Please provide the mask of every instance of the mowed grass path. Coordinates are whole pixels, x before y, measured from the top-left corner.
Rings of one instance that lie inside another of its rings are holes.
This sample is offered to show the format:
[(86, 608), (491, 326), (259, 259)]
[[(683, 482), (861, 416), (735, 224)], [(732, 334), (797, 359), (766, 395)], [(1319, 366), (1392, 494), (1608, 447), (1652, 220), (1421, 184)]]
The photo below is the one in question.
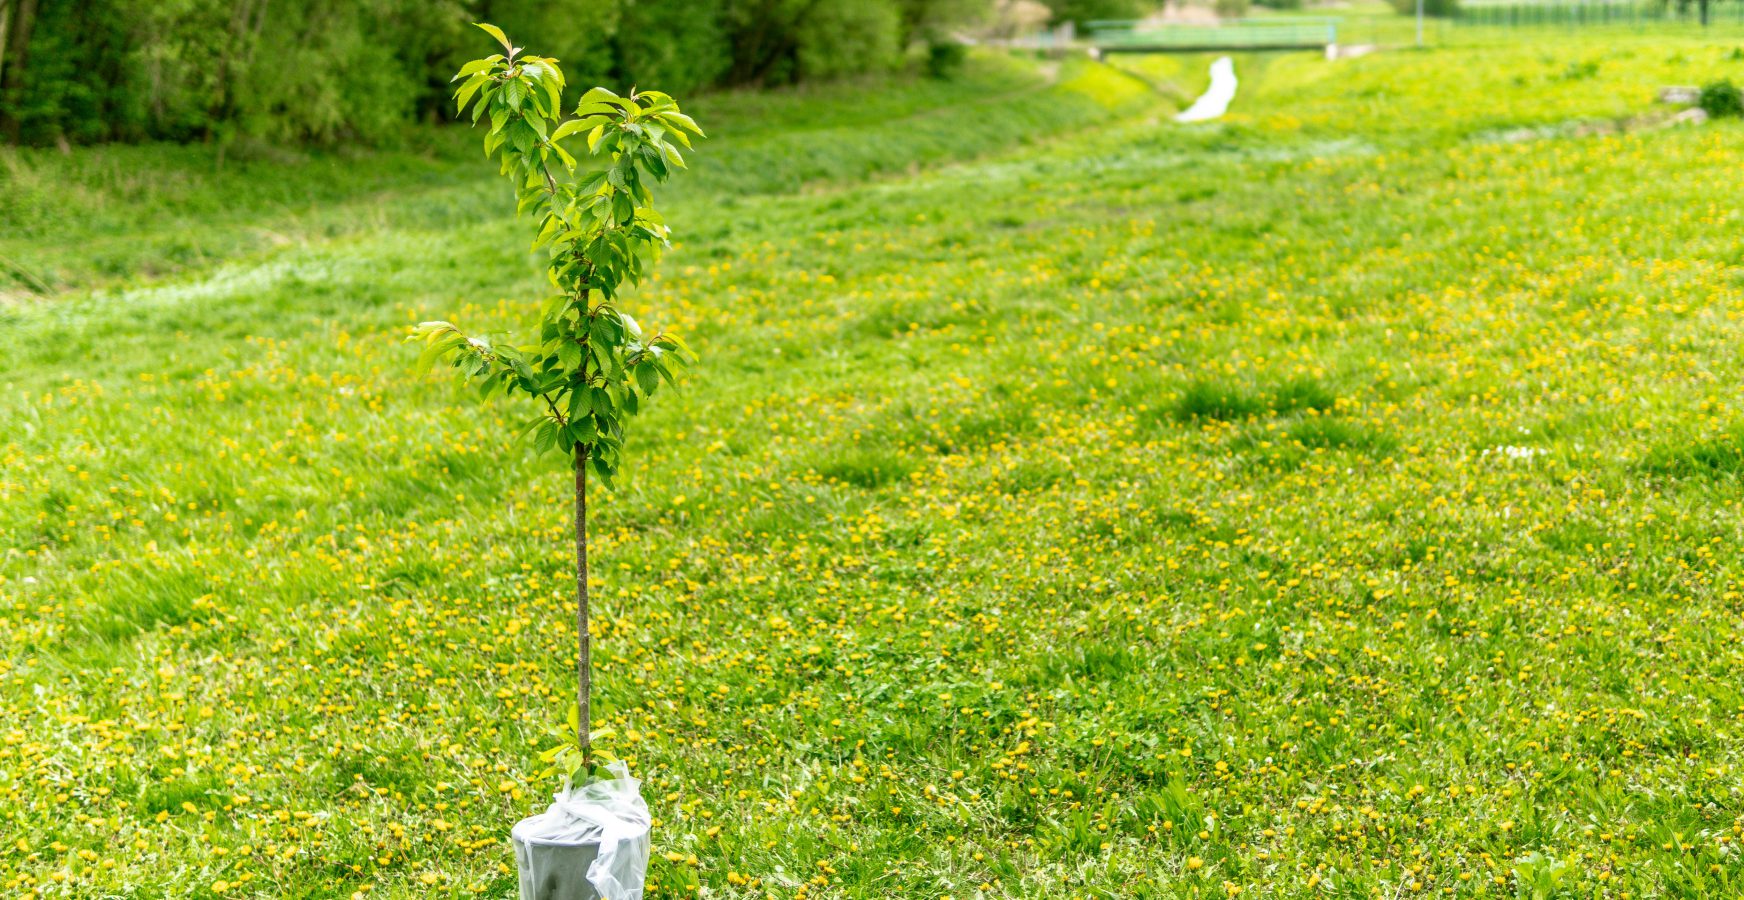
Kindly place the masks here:
[[(1245, 61), (1237, 115), (1205, 128), (1172, 126), (1169, 102), (1102, 68), (975, 76), (1029, 93), (969, 114), (917, 108), (965, 96), (920, 86), (900, 128), (845, 117), (799, 184), (756, 173), (808, 146), (804, 106), (841, 97), (721, 101), (716, 154), (676, 196), (681, 246), (633, 302), (642, 321), (683, 327), (705, 358), (683, 390), (643, 419), (622, 487), (595, 503), (597, 696), (658, 817), (651, 897), (1731, 897), (1743, 890), (1744, 650), (1739, 650), (1744, 259), (1732, 173), (1744, 163), (1739, 125), (1582, 135), (1582, 124), (1648, 111), (1654, 85), (1744, 76), (1729, 47), (1644, 39), (1546, 49), (1467, 47), (1328, 63), (1305, 55)], [(33, 262), (89, 289), (0, 311), (0, 885), (8, 894), (68, 897), (510, 897), (509, 824), (546, 801), (535, 755), (571, 689), (566, 474), (509, 439), (523, 412), (412, 368), (405, 326), (435, 316), (517, 327), (540, 270), (488, 180), (466, 158), (426, 163), (435, 182), (358, 200), (374, 220), (296, 230), (278, 250), (183, 222), (181, 273), (163, 282), (106, 281), (141, 264), (122, 250), (103, 272), (56, 248), (69, 226), (44, 217)], [(734, 115), (778, 124), (735, 140)], [(1020, 134), (1048, 140), (988, 155)]]

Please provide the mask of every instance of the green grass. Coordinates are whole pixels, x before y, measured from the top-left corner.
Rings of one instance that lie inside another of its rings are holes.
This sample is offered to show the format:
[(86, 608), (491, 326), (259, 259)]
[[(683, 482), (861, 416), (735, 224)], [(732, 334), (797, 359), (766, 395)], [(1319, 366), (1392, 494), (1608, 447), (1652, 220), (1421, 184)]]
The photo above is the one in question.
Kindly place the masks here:
[[(1744, 162), (1744, 125), (1589, 133), (1563, 124), (1649, 112), (1653, 85), (1744, 76), (1728, 47), (1651, 35), (1524, 50), (1477, 44), (1336, 61), (1284, 54), (1251, 65), (1230, 119), (1176, 127), (1170, 99), (1106, 68), (983, 69), (993, 138), (979, 139), (936, 84), (883, 99), (927, 139), (841, 111), (841, 94), (722, 98), (694, 182), (673, 197), (680, 244), (632, 303), (641, 321), (683, 327), (704, 363), (639, 423), (621, 490), (595, 498), (597, 704), (618, 731), (657, 818), (651, 897), (1399, 897), (1737, 897), (1741, 890), (1744, 568), (1738, 560), (1744, 246), (1723, 176)], [(475, 403), (470, 389), (414, 371), (405, 327), (438, 316), (517, 328), (541, 273), (489, 170), (434, 138), (432, 151), (384, 153), (392, 183), (335, 182), (326, 162), (249, 163), (284, 177), (270, 186), (198, 166), (199, 150), (120, 148), (23, 159), (46, 197), (62, 173), (132, 154), (152, 164), (116, 177), (179, 186), (135, 199), (69, 189), (64, 203), (91, 216), (91, 247), (148, 246), (104, 269), (67, 244), (77, 222), (44, 213), (3, 248), (75, 289), (0, 307), (0, 891), (62, 897), (507, 897), (513, 892), (507, 827), (545, 801), (535, 752), (571, 689), (566, 474), (508, 439), (520, 408)], [(795, 129), (811, 103), (830, 110), (824, 161), (800, 177), (734, 169), (808, 143)], [(200, 252), (162, 265), (152, 242), (175, 237)]]
[[(11, 266), (0, 265), (0, 292), (25, 290), (38, 281), (60, 290), (201, 268), (239, 254), (382, 229), (442, 229), (459, 220), (487, 220), (501, 209), (495, 183), (481, 176), (476, 135), (455, 128), (411, 133), (392, 151), (298, 150), (253, 143), (221, 152), (210, 146), (106, 146), (64, 155), (53, 150), (0, 147), (0, 213), (10, 226), (0, 236), (0, 257), (28, 273), (21, 279)], [(956, 80), (830, 85), (789, 91), (708, 95), (691, 104), (715, 134), (697, 174), (675, 187), (726, 201), (914, 171), (921, 167), (975, 156), (1103, 121), (1145, 99), (1143, 88), (1109, 69), (1069, 63), (1047, 72), (1004, 57), (976, 57)]]

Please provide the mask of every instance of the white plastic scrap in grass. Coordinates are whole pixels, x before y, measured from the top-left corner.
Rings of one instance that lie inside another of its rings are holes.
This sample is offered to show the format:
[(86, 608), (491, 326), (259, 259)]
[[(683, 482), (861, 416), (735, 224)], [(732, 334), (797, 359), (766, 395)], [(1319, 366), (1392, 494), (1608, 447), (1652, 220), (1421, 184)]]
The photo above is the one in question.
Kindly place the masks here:
[(1214, 61), (1210, 67), (1210, 86), (1189, 108), (1174, 116), (1177, 122), (1193, 122), (1213, 120), (1222, 117), (1235, 97), (1238, 83), (1231, 58), (1225, 55)]
[(1544, 448), (1515, 446), (1511, 445), (1501, 445), (1484, 449), (1480, 455), (1482, 457), (1494, 456), (1511, 460), (1524, 460), (1529, 461), (1535, 457), (1547, 454), (1548, 450)]

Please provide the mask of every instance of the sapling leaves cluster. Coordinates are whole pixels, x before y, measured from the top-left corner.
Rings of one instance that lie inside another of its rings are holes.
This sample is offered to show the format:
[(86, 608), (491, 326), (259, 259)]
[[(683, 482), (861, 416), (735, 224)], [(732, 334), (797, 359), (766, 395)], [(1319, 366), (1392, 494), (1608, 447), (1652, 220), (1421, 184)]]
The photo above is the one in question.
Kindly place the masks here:
[(420, 323), (412, 337), (424, 339), (427, 359), (445, 359), (480, 382), (483, 395), (523, 393), (538, 401), (540, 413), (526, 425), (540, 453), (554, 449), (577, 457), (608, 483), (619, 468), (625, 425), (662, 384), (672, 384), (676, 370), (695, 359), (679, 336), (662, 330), (650, 334), (617, 306), (618, 292), (641, 281), (669, 243), (669, 229), (655, 207), (651, 188), (685, 166), (683, 153), (703, 132), (669, 95), (651, 91), (620, 95), (599, 86), (584, 93), (568, 118), (561, 107), (565, 78), (556, 60), (523, 54), (494, 26), (480, 24), (506, 51), (465, 64), (455, 76), (457, 112), (489, 125), (482, 146), (517, 187), (517, 213), (531, 213), (538, 225), (533, 247), (549, 249), (547, 275), (555, 292), (540, 310), (535, 343), (512, 346), (440, 321)]

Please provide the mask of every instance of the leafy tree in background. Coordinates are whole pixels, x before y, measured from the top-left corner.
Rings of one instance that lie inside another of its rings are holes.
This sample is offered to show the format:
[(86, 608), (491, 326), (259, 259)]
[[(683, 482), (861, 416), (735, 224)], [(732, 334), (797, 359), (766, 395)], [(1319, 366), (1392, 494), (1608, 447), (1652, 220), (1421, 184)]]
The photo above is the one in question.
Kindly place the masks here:
[(1052, 13), (1052, 20), (1056, 23), (1071, 22), (1081, 28), (1088, 22), (1098, 20), (1120, 20), (1141, 18), (1157, 11), (1163, 5), (1153, 0), (1044, 0)]
[(896, 6), (901, 28), (898, 42), (903, 47), (921, 40), (938, 41), (946, 38), (949, 28), (974, 23), (986, 17), (991, 6), (982, 0), (898, 0)]
[[(549, 51), (583, 83), (659, 84), (680, 92), (715, 86), (765, 86), (886, 71), (901, 64), (911, 43), (935, 38), (957, 22), (976, 19), (994, 0), (304, 0), (0, 0), (0, 140), (35, 144), (155, 139), (225, 142), (241, 136), (284, 142), (390, 142), (408, 122), (439, 119), (445, 98), (444, 77), (463, 61), (468, 22), (487, 19), (558, 44)], [(1081, 4), (1119, 0), (1061, 0)]]
[(732, 50), (725, 33), (718, 5), (694, 0), (637, 0), (625, 6), (619, 28), (613, 39), (614, 56), (622, 75), (630, 82), (662, 85), (674, 91), (685, 92), (720, 83), (731, 62)]
[(497, 23), (506, 33), (537, 37), (543, 51), (562, 64), (570, 81), (579, 84), (594, 84), (612, 80), (616, 74), (612, 41), (622, 25), (624, 7), (631, 5), (621, 0), (482, 0), (466, 13), (477, 20)]
[[(1425, 16), (1438, 17), (1451, 17), (1458, 12), (1459, 0), (1423, 0), (1423, 8)], [(1391, 0), (1391, 4), (1397, 12), (1403, 15), (1415, 15), (1417, 0)]]
[[(484, 152), (496, 156), (517, 190), (517, 212), (532, 212), (537, 230), (533, 248), (548, 248), (547, 276), (556, 293), (543, 304), (531, 344), (517, 347), (464, 333), (448, 322), (425, 322), (410, 337), (426, 342), (425, 357), (447, 359), (465, 375), (481, 382), (481, 394), (523, 394), (541, 410), (527, 426), (538, 452), (556, 450), (568, 457), (574, 480), (578, 645), (575, 744), (550, 752), (550, 760), (572, 774), (593, 763), (590, 703), (591, 666), (586, 509), (588, 471), (609, 482), (619, 468), (626, 424), (691, 355), (679, 337), (661, 331), (648, 336), (617, 304), (618, 291), (641, 281), (667, 245), (669, 230), (654, 207), (651, 187), (685, 165), (681, 150), (703, 133), (670, 96), (652, 91), (619, 95), (599, 86), (582, 95), (571, 119), (562, 114), (565, 76), (555, 59), (524, 55), (493, 25), (479, 25), (503, 44), (504, 53), (466, 63), (455, 77), (457, 109), (488, 123)], [(585, 151), (564, 143), (571, 138), (585, 142)]]

